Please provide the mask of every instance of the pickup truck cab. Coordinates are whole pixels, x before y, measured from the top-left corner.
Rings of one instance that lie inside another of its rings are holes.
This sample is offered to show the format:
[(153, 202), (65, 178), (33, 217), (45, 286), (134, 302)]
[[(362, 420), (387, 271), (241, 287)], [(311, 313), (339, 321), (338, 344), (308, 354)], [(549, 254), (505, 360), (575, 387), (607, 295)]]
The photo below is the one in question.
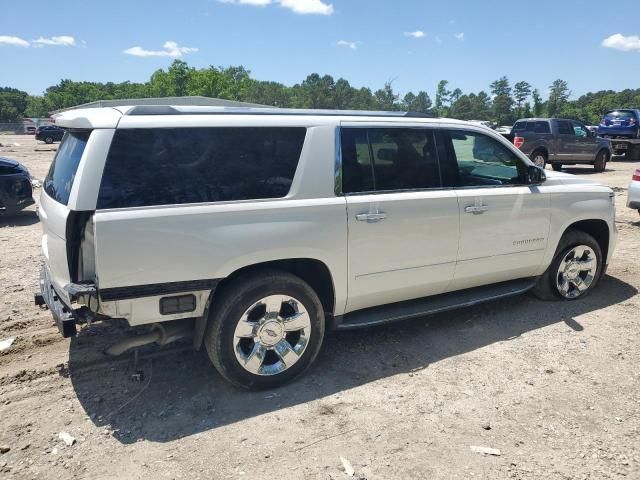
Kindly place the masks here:
[(585, 125), (575, 120), (550, 118), (529, 118), (516, 121), (511, 132), (514, 145), (532, 160), (534, 164), (543, 168), (549, 163), (554, 170), (560, 171), (563, 165), (589, 164), (594, 166), (595, 171), (601, 172), (606, 169), (606, 165), (612, 154), (610, 141), (599, 137)]
[(327, 330), (360, 328), (462, 307), (530, 291), (542, 299), (566, 301), (580, 299), (595, 288), (613, 253), (616, 237), (612, 189), (565, 173), (544, 172), (499, 134), (483, 126), (454, 120), (428, 118), (396, 112), (349, 112), (310, 110), (140, 106), (66, 111), (56, 121), (67, 131), (44, 183), (39, 212), (42, 221), (44, 264), (36, 303), (48, 305), (64, 336), (76, 335), (76, 323), (124, 318), (131, 327), (150, 331), (115, 344), (107, 353), (117, 354), (145, 343), (165, 343), (188, 335), (197, 349), (204, 344), (214, 366), (228, 381), (245, 388), (269, 388), (297, 377), (315, 360)]

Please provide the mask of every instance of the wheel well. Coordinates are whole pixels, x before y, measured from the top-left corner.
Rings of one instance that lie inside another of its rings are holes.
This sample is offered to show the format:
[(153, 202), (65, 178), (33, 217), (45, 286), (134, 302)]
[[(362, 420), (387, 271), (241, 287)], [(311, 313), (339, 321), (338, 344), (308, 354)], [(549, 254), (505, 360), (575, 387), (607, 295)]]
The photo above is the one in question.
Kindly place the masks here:
[(224, 288), (224, 285), (241, 275), (245, 275), (264, 268), (276, 269), (286, 271), (299, 277), (311, 286), (318, 296), (323, 306), (325, 312), (333, 315), (335, 303), (335, 293), (334, 286), (331, 274), (327, 266), (322, 262), (318, 260), (305, 258), (298, 258), (294, 259), (289, 259), (265, 262), (244, 267), (234, 272), (228, 277), (221, 281), (217, 288), (218, 289)]
[(535, 156), (536, 153), (540, 152), (544, 154), (547, 159), (549, 158), (548, 151), (543, 147), (537, 147), (536, 150), (535, 148), (531, 154), (531, 157)]
[(598, 243), (602, 252), (603, 258), (603, 262), (605, 262), (608, 254), (609, 242), (609, 228), (607, 223), (603, 220), (595, 220), (585, 220), (577, 222), (569, 226), (568, 228), (582, 231), (594, 237), (594, 238)]
[(605, 148), (601, 148), (597, 153), (596, 155), (596, 159), (599, 154), (600, 156), (600, 153), (604, 152), (607, 157), (607, 160), (609, 160), (611, 155), (609, 150)]

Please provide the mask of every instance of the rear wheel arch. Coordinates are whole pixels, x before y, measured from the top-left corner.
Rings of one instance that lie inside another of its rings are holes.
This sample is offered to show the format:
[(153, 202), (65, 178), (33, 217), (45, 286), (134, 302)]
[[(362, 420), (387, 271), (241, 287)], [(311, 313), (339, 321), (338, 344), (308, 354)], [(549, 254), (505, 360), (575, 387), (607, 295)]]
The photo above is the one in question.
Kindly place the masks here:
[(331, 322), (335, 311), (336, 299), (333, 276), (328, 266), (320, 260), (309, 258), (292, 258), (259, 263), (245, 266), (236, 270), (222, 280), (211, 294), (203, 316), (196, 319), (196, 326), (194, 338), (194, 348), (199, 350), (202, 345), (208, 322), (208, 313), (216, 301), (229, 286), (239, 281), (244, 277), (249, 278), (259, 275), (261, 271), (272, 271), (276, 270), (287, 272), (300, 278), (312, 288), (318, 296), (321, 302), (327, 322)]

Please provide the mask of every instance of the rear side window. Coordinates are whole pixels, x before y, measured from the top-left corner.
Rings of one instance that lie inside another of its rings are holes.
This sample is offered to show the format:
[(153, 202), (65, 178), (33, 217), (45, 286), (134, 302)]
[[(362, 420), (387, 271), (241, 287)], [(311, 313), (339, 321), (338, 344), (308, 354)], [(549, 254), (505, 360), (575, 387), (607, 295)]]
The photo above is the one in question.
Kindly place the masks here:
[(428, 129), (418, 128), (342, 128), (341, 136), (343, 184), (342, 189), (344, 193), (408, 190), (431, 188), (439, 188), (441, 184), (437, 153), (433, 131)]
[(66, 205), (68, 204), (70, 193), (75, 177), (79, 163), (90, 135), (90, 132), (66, 132), (64, 136), (44, 182), (43, 188), (48, 195), (60, 203)]
[(512, 129), (514, 131), (525, 131), (525, 130), (527, 126), (527, 122), (523, 121), (519, 121), (515, 123)]
[(539, 133), (543, 134), (550, 133), (550, 127), (548, 122), (546, 121), (536, 121), (531, 123), (533, 123), (533, 129), (534, 133)]
[(574, 135), (574, 133), (572, 128), (570, 122), (566, 121), (557, 121), (558, 133), (558, 134), (567, 135)]
[(124, 129), (116, 131), (106, 162), (97, 203), (98, 209), (274, 198), (281, 198), (288, 194), (297, 166), (303, 145), (306, 132), (306, 128), (251, 128), (216, 127), (210, 128)]

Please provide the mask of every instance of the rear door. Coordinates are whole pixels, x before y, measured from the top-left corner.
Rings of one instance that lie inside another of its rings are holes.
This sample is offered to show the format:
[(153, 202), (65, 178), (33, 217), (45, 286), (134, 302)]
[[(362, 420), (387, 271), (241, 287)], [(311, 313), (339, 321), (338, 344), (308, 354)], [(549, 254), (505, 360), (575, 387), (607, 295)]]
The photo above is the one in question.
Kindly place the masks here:
[(458, 246), (459, 226), (458, 202), (454, 191), (442, 188), (436, 141), (437, 131), (423, 126), (409, 127), (343, 124), (341, 135), (342, 192), (346, 196), (348, 221), (348, 293), (347, 312), (359, 309), (442, 293), (446, 292), (453, 277)]
[(480, 131), (463, 128), (453, 128), (447, 131), (452, 175), (448, 176), (445, 185), (449, 184), (455, 188), (458, 198), (460, 213), (460, 238), (456, 270), (450, 290), (456, 290), (533, 276), (541, 263), (546, 247), (550, 224), (550, 196), (537, 187), (524, 184), (526, 164), (518, 155), (500, 141)]
[(576, 153), (577, 149), (576, 142), (576, 138), (570, 121), (566, 120), (554, 120), (552, 121), (555, 126), (556, 141), (555, 160), (559, 162), (568, 161), (575, 161), (577, 158)]

